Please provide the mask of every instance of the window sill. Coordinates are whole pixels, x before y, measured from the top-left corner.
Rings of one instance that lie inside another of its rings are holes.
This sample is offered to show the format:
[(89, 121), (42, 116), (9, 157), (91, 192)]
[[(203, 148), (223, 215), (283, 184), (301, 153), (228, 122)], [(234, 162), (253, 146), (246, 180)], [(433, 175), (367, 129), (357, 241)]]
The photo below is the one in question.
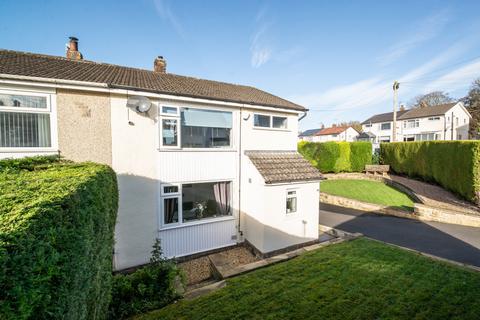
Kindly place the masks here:
[(263, 127), (259, 127), (253, 126), (253, 129), (256, 130), (260, 130), (273, 131), (286, 132), (290, 132), (292, 131), (287, 128), (279, 128)]
[(160, 152), (237, 152), (237, 150), (232, 148), (158, 148), (157, 150)]
[(213, 223), (235, 220), (237, 219), (233, 216), (224, 216), (226, 217), (221, 217), (213, 218), (202, 220), (190, 222), (180, 223), (160, 227), (158, 231), (162, 231), (174, 229), (189, 227), (206, 224)]
[(53, 148), (0, 148), (0, 153), (58, 153), (58, 150)]

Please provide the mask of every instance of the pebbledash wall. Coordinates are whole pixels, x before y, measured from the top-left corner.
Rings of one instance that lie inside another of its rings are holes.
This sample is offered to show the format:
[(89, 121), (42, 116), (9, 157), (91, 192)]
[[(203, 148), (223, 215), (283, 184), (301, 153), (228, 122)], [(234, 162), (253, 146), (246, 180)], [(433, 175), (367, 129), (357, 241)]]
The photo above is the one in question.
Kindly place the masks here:
[(106, 93), (66, 90), (64, 89), (58, 89), (56, 93), (58, 126), (58, 142), (61, 155), (69, 159), (80, 162), (83, 161), (90, 161), (112, 165), (111, 123), (110, 106), (110, 95)]

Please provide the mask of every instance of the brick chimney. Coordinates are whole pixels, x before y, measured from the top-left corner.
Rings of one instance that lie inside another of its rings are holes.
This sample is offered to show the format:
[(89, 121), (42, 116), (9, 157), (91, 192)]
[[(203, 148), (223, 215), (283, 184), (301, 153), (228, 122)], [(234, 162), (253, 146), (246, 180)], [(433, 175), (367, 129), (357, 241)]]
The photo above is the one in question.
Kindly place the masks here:
[(69, 43), (67, 47), (66, 56), (68, 59), (77, 60), (82, 60), (83, 58), (82, 54), (78, 51), (78, 38), (72, 36), (70, 37), (69, 38)]
[(164, 56), (159, 56), (155, 58), (154, 63), (154, 72), (162, 73), (166, 73), (166, 60), (162, 57)]

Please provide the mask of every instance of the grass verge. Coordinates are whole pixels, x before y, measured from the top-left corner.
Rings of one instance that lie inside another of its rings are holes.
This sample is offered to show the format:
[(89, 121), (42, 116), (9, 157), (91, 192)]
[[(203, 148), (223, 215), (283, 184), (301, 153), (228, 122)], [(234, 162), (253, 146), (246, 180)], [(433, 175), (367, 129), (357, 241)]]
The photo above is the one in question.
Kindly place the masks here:
[(337, 180), (326, 180), (321, 182), (320, 188), (321, 192), (329, 194), (348, 198), (370, 203), (384, 205), (399, 209), (410, 211), (413, 211), (413, 201), (405, 194), (392, 187), (381, 182), (365, 180), (343, 179)]

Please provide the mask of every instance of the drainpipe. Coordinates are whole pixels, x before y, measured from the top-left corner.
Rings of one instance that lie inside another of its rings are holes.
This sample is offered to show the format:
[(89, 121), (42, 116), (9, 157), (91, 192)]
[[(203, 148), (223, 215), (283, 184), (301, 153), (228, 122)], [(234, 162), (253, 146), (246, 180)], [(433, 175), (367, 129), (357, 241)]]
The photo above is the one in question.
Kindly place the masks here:
[(454, 132), (453, 134), (454, 128), (454, 114), (452, 111), (451, 118), (451, 139), (453, 142), (454, 138)]
[(307, 116), (307, 113), (308, 109), (306, 109), (302, 116), (297, 120), (300, 121)]
[(243, 113), (243, 109), (244, 108), (240, 107), (239, 128), (239, 137), (238, 141), (239, 145), (238, 149), (239, 149), (238, 161), (239, 165), (238, 166), (239, 170), (238, 181), (238, 189), (239, 187), (238, 194), (238, 232), (239, 236), (243, 239), (243, 232), (241, 229), (241, 190), (242, 172), (241, 167), (242, 169), (242, 133)]

